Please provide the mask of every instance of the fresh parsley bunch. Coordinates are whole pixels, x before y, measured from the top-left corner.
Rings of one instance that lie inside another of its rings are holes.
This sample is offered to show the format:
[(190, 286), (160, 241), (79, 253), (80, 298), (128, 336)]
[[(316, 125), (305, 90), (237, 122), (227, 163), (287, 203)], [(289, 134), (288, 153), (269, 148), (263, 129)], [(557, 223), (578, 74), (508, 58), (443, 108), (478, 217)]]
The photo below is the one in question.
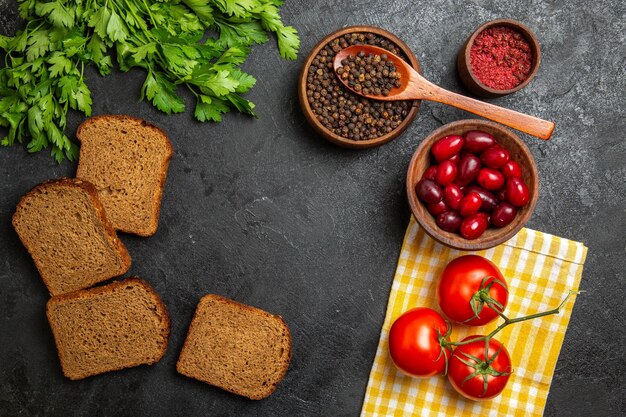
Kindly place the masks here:
[(255, 84), (255, 78), (239, 69), (248, 55), (250, 45), (268, 42), (268, 32), (275, 32), (281, 57), (295, 60), (300, 42), (294, 27), (283, 25), (279, 12), (282, 0), (18, 0), (20, 13), (26, 27), (13, 37), (0, 36), (0, 48), (5, 51), (4, 66), (0, 71), (0, 126), (8, 127), (8, 133), (1, 141), (2, 146), (9, 146), (30, 137), (27, 147), (31, 153), (50, 147), (57, 162), (76, 159), (79, 148), (64, 134), (68, 109), (78, 110), (90, 117), (92, 103), (91, 94), (84, 77), (84, 67), (94, 63), (102, 76), (108, 75), (113, 65), (111, 56), (114, 50), (119, 69), (125, 72), (136, 66), (147, 71), (140, 95), (166, 114), (184, 112), (185, 104), (176, 90), (182, 84), (196, 96), (195, 116), (200, 121), (221, 121), (221, 114), (234, 109), (254, 116), (254, 104), (240, 96)]

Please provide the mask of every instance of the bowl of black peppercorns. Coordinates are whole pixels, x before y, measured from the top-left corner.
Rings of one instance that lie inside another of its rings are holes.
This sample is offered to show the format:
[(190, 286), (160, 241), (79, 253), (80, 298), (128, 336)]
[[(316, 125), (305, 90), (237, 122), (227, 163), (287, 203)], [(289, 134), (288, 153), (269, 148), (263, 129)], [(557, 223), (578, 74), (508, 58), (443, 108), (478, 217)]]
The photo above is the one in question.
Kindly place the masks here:
[[(298, 89), (300, 104), (306, 118), (317, 133), (327, 140), (343, 147), (360, 149), (378, 146), (390, 141), (402, 133), (416, 117), (421, 101), (383, 101), (367, 99), (352, 92), (342, 84), (333, 68), (333, 61), (336, 54), (343, 49), (353, 45), (373, 45), (386, 49), (400, 57), (421, 73), (419, 62), (408, 46), (396, 36), (386, 30), (371, 26), (350, 26), (332, 33), (320, 41), (312, 50), (304, 64), (299, 80)], [(376, 88), (372, 83), (378, 78), (376, 65), (372, 62), (372, 67), (359, 74), (363, 88)]]

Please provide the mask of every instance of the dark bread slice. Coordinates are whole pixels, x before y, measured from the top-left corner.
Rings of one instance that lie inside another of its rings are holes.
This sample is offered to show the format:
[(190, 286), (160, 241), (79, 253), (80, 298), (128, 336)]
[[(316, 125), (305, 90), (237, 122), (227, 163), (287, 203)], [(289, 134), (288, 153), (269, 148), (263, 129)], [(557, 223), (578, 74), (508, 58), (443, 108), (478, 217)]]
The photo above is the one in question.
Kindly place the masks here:
[(108, 216), (115, 229), (125, 232), (145, 236), (152, 236), (157, 231), (161, 200), (169, 163), (172, 155), (172, 147), (165, 133), (160, 129), (140, 119), (122, 115), (102, 115), (89, 118), (78, 127), (77, 136), (81, 143), (79, 162), (76, 177), (92, 182), (96, 186)]
[(158, 362), (164, 354), (167, 348), (170, 325), (168, 313), (159, 295), (144, 281), (135, 277), (122, 281), (118, 281), (102, 286), (53, 297), (47, 303), (47, 315), (55, 340), (64, 375), (74, 381), (105, 372), (146, 364), (152, 364)]
[(89, 287), (97, 283), (126, 273), (130, 267), (131, 259), (126, 249), (108, 220), (95, 188), (88, 182), (75, 179), (62, 178), (43, 183), (37, 186), (21, 199), (12, 218), (12, 223), (20, 239), (32, 257), (39, 272), (51, 295), (56, 295)]
[(177, 371), (182, 374), (246, 397), (257, 400), (267, 397), (276, 389), (276, 385), (282, 380), (288, 368), (291, 359), (292, 345), (290, 331), (282, 318), (254, 307), (248, 306), (217, 295), (206, 295), (199, 302), (182, 350), (177, 363)]

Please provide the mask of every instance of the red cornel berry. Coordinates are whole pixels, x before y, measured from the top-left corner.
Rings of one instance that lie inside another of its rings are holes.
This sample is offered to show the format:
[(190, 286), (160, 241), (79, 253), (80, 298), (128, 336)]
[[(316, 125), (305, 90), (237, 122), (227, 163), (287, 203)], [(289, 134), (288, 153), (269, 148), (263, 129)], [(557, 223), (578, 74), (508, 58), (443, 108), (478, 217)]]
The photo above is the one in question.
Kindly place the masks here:
[(442, 200), (437, 203), (433, 204), (428, 204), (427, 207), (428, 211), (434, 216), (437, 216), (447, 211), (449, 211), (449, 208), (444, 201), (445, 200)]
[(438, 162), (441, 162), (452, 157), (460, 152), (464, 144), (464, 138), (460, 136), (456, 135), (450, 135), (438, 140), (432, 147), (431, 151), (433, 155)]
[(468, 192), (463, 198), (460, 203), (460, 207), (459, 208), (461, 216), (466, 217), (478, 212), (480, 210), (482, 203), (482, 199), (479, 193), (475, 192)]
[(436, 180), (437, 171), (438, 169), (436, 165), (432, 166), (430, 166), (424, 173), (422, 177), (424, 179)]
[(482, 131), (475, 130), (467, 132), (464, 136), (465, 141), (463, 149), (468, 152), (475, 153), (479, 153), (495, 145), (496, 143), (495, 138), (490, 134)]
[(488, 190), (498, 190), (504, 185), (505, 179), (504, 175), (499, 171), (495, 169), (491, 168), (482, 168), (479, 172), (477, 177), (477, 181), (480, 186)]
[(505, 149), (498, 146), (494, 146), (482, 152), (480, 158), (482, 163), (486, 166), (490, 168), (501, 168), (509, 161), (510, 157), (509, 152)]
[(471, 240), (479, 238), (490, 226), (498, 228), (506, 227), (513, 222), (520, 208), (524, 207), (530, 201), (530, 192), (522, 177), (523, 172), (521, 166), (512, 159), (509, 151), (497, 143), (493, 135), (479, 130), (471, 130), (462, 135), (449, 135), (436, 140), (431, 149), (433, 164), (427, 167), (415, 188), (416, 196), (424, 203), (440, 229), (450, 233), (457, 233), (466, 239)]
[(481, 168), (481, 164), (480, 159), (476, 156), (472, 154), (468, 154), (463, 157), (460, 161), (458, 166), (457, 175), (455, 182), (460, 186), (464, 186), (472, 182), (477, 176)]
[(491, 223), (496, 227), (503, 227), (509, 224), (513, 221), (517, 214), (517, 209), (512, 205), (507, 202), (503, 201), (498, 204), (494, 209), (492, 213), (491, 219)]
[(482, 235), (489, 225), (489, 215), (485, 213), (480, 212), (469, 216), (465, 218), (461, 224), (460, 228), (460, 232), (463, 237), (469, 240), (476, 239)]
[(519, 164), (512, 160), (509, 160), (502, 168), (502, 172), (504, 176), (508, 179), (514, 177), (522, 177), (522, 172), (521, 168)]
[(527, 186), (521, 178), (517, 177), (513, 177), (507, 181), (506, 190), (506, 195), (509, 202), (513, 205), (517, 207), (521, 207), (525, 206), (528, 202), (530, 198), (529, 190)]
[(456, 177), (457, 173), (457, 168), (455, 164), (449, 160), (445, 160), (439, 164), (436, 175), (435, 179), (440, 185), (445, 186), (451, 184)]
[(459, 186), (454, 184), (448, 184), (444, 189), (444, 196), (443, 198), (445, 203), (450, 209), (455, 210), (459, 210), (460, 208), (461, 201), (463, 198), (463, 192)]
[(464, 220), (458, 212), (454, 211), (447, 211), (437, 216), (437, 223), (438, 227), (448, 232), (456, 232), (461, 226)]
[(443, 197), (443, 191), (435, 181), (428, 179), (422, 179), (417, 183), (416, 188), (416, 192), (418, 197), (423, 201), (430, 204), (435, 204), (441, 201)]

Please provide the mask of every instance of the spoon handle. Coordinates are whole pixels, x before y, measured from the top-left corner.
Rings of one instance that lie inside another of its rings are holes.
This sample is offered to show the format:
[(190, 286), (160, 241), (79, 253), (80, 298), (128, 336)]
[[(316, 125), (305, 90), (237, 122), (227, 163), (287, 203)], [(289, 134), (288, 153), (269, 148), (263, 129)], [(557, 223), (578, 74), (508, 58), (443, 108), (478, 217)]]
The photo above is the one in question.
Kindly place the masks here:
[(451, 92), (431, 83), (431, 87), (427, 99), (456, 107), (510, 127), (536, 137), (546, 140), (550, 138), (555, 127), (555, 123), (532, 116), (477, 100)]

